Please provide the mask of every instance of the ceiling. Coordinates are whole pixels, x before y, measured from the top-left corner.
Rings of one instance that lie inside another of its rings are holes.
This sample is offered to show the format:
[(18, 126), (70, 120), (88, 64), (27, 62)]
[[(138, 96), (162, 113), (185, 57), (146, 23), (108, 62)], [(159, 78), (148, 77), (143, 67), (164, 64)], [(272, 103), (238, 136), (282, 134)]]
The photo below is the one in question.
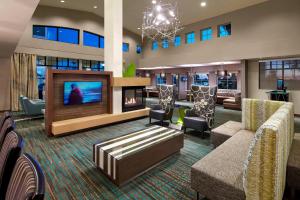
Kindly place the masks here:
[[(264, 2), (269, 0), (168, 0), (168, 1), (173, 2), (177, 2), (178, 4), (180, 19), (183, 25), (189, 24), (220, 15), (236, 10), (257, 4)], [(145, 8), (151, 4), (151, 0), (123, 0), (123, 5), (124, 27), (133, 32), (140, 34), (140, 32), (137, 28), (141, 26), (142, 22), (143, 12)], [(92, 12), (102, 17), (104, 16), (104, 0), (64, 0), (65, 2), (61, 4), (60, 0), (40, 0), (40, 5), (44, 5), (48, 6), (57, 7), (67, 8), (76, 10)], [(200, 4), (203, 1), (207, 3), (206, 7), (201, 7)], [(98, 8), (94, 8), (95, 5)]]

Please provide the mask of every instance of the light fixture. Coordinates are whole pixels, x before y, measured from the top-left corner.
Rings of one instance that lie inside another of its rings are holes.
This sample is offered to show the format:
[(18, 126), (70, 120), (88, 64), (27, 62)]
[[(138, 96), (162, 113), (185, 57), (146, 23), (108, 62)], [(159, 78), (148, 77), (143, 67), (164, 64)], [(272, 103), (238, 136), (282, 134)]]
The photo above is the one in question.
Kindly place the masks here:
[(161, 11), (162, 8), (159, 4), (158, 6), (157, 4), (156, 9), (158, 12)]
[(96, 5), (92, 8), (97, 9), (99, 7)]
[(165, 0), (153, 0), (151, 6), (147, 8), (145, 12), (144, 11), (143, 23), (141, 28), (142, 30), (142, 38), (143, 40), (146, 36), (147, 37), (154, 41), (163, 40), (173, 41), (175, 37), (178, 33), (180, 31), (183, 29), (178, 18), (178, 10), (177, 5), (175, 2), (174, 4), (169, 2), (162, 2)]
[(204, 1), (203, 2), (202, 1), (200, 5), (202, 6), (200, 7), (205, 7), (206, 6), (206, 2)]
[(140, 30), (142, 28), (139, 27), (136, 29)]
[(62, 3), (66, 2), (64, 0), (60, 0), (61, 4)]

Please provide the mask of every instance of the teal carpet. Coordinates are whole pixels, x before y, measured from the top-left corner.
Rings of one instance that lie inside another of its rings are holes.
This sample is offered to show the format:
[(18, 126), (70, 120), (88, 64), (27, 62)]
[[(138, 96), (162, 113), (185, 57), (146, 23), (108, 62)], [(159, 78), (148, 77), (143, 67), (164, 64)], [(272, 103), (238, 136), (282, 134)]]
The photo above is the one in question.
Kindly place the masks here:
[(17, 130), (25, 139), (25, 151), (33, 155), (40, 163), (44, 171), (47, 181), (46, 192), (46, 199), (147, 199), (190, 199), (195, 198), (196, 193), (190, 188), (190, 169), (193, 164), (210, 152), (212, 148), (208, 138), (203, 140), (198, 137), (191, 135), (186, 135), (183, 148), (180, 153), (173, 156), (159, 165), (120, 188), (117, 187), (112, 183), (95, 168), (92, 159), (92, 145), (98, 140), (106, 140), (112, 138), (138, 130), (143, 129), (148, 122), (147, 118), (97, 129), (73, 135), (56, 138), (49, 138), (45, 135), (43, 127), (41, 126), (42, 120), (34, 120), (17, 122)]
[[(212, 150), (209, 138), (202, 139), (195, 133), (191, 132), (185, 135), (184, 146), (180, 153), (175, 155), (122, 187), (118, 188), (112, 183), (95, 168), (92, 159), (92, 146), (96, 141), (109, 139), (135, 131), (145, 128), (148, 122), (148, 118), (137, 120), (105, 127), (72, 135), (56, 138), (51, 138), (47, 137), (42, 126), (43, 120), (39, 119), (21, 121), (17, 122), (17, 132), (23, 136), (25, 140), (25, 151), (33, 155), (39, 162), (44, 171), (47, 180), (46, 191), (46, 199), (123, 199), (157, 199), (161, 200), (166, 199), (196, 199), (196, 193), (190, 188), (190, 170), (192, 165), (202, 158)], [(241, 121), (241, 111), (224, 110), (221, 106), (216, 108), (216, 118), (215, 127), (229, 120)], [(176, 121), (176, 112), (173, 120)], [(295, 128), (299, 129), (300, 125)]]

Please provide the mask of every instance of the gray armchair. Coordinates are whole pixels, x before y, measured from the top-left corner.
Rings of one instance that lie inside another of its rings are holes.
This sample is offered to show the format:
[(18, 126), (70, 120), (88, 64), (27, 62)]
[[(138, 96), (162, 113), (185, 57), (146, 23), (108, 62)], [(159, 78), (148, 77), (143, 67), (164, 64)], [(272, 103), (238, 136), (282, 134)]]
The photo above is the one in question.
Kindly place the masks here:
[(150, 105), (151, 110), (150, 111), (149, 118), (149, 122), (151, 125), (151, 120), (152, 118), (160, 121), (161, 125), (163, 125), (163, 121), (166, 120), (170, 120), (171, 124), (172, 123), (172, 119), (175, 101), (175, 87), (172, 85), (159, 85), (159, 104), (154, 104)]
[(38, 115), (42, 115), (42, 109), (45, 109), (45, 101), (43, 100), (30, 100), (26, 97), (21, 96), (20, 99), (20, 103), (22, 107), (22, 108), (26, 115), (31, 116)]
[(186, 117), (184, 117), (184, 122), (183, 127), (185, 133), (187, 128), (191, 128), (200, 132), (204, 135), (204, 131), (210, 130), (212, 127), (214, 123), (214, 118), (216, 101), (217, 87), (209, 87), (192, 85), (191, 91), (194, 99), (194, 105), (192, 109), (186, 111)]

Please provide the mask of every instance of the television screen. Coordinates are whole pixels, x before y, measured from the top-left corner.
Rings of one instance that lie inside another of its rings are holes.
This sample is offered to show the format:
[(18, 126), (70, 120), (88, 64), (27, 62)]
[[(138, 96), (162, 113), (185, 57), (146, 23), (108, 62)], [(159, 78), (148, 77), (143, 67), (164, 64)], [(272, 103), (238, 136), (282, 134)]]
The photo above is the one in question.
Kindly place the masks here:
[(278, 79), (277, 82), (277, 90), (283, 90), (284, 88), (284, 80), (282, 79)]
[(64, 82), (64, 105), (77, 105), (90, 103), (101, 102), (102, 100), (102, 86), (103, 86), (102, 82)]

